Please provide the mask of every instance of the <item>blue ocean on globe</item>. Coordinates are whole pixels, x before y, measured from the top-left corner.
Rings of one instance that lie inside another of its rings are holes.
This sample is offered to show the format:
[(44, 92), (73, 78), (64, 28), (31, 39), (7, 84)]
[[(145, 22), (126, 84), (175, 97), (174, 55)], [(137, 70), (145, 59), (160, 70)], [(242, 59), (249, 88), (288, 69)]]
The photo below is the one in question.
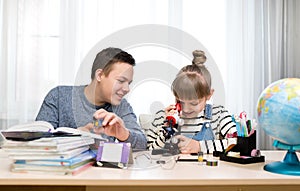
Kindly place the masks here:
[(257, 109), (257, 115), (258, 123), (259, 127), (263, 129), (268, 135), (277, 140), (283, 143), (290, 145), (300, 145), (300, 79), (296, 78), (285, 78), (277, 81), (269, 85), (261, 94), (258, 100)]

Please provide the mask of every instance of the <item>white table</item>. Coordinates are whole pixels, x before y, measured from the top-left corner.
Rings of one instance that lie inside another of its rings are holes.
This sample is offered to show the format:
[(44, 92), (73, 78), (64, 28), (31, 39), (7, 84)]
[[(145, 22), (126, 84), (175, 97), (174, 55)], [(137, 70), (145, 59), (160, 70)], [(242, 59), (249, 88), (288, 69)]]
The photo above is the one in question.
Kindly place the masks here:
[(92, 167), (75, 176), (51, 175), (24, 173), (12, 173), (9, 169), (11, 162), (7, 157), (6, 153), (0, 150), (0, 185), (1, 189), (6, 191), (19, 189), (22, 190), (59, 190), (74, 189), (71, 191), (84, 190), (91, 191), (100, 189), (107, 190), (140, 190), (144, 191), (151, 190), (164, 190), (168, 191), (187, 190), (207, 190), (211, 191), (216, 190), (220, 190), (224, 191), (231, 190), (268, 190), (272, 191), (281, 190), (300, 190), (300, 176), (294, 176), (271, 173), (263, 170), (264, 164), (276, 161), (281, 161), (285, 155), (285, 151), (262, 151), (262, 155), (266, 156), (266, 162), (245, 165), (219, 161), (218, 166), (202, 166), (195, 162), (178, 162), (172, 170), (166, 170), (159, 167), (155, 168), (148, 168), (143, 170), (139, 169), (119, 169)]

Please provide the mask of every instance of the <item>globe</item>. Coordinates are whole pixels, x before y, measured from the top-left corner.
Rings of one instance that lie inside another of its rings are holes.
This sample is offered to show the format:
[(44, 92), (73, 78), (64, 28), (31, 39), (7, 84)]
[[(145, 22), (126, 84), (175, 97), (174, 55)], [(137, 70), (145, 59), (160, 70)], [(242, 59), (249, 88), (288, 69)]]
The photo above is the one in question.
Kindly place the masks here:
[(300, 79), (296, 78), (286, 78), (274, 82), (267, 87), (261, 94), (259, 97), (257, 105), (257, 113), (258, 125), (270, 136), (275, 140), (273, 145), (279, 148), (288, 150), (287, 154), (282, 162), (276, 162), (267, 165), (263, 168), (266, 170), (277, 173), (293, 175), (300, 175), (300, 166), (298, 158), (294, 151), (300, 149)]
[(260, 127), (269, 135), (280, 142), (292, 145), (296, 145), (300, 144), (300, 79), (296, 78), (285, 78), (277, 81), (269, 85), (261, 94), (258, 101), (257, 111), (258, 117), (258, 122)]

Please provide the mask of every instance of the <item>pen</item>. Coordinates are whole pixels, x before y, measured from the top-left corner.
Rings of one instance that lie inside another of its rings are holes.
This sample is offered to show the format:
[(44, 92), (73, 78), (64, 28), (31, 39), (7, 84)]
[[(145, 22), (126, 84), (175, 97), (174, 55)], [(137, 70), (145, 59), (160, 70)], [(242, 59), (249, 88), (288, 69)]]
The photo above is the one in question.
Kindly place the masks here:
[(241, 124), (239, 119), (237, 119), (235, 120), (236, 124), (236, 127), (238, 136), (240, 136), (240, 137), (244, 136), (244, 134), (242, 130)]
[(240, 121), (241, 127), (243, 134), (244, 137), (248, 137), (248, 130), (246, 122), (247, 118), (247, 115), (245, 111), (244, 111), (240, 113)]
[[(176, 160), (179, 162), (198, 162), (198, 158), (196, 159), (180, 159), (180, 158)], [(208, 160), (204, 159), (203, 158), (203, 162), (206, 162)]]
[(250, 119), (246, 121), (247, 129), (249, 134), (251, 132), (252, 128), (251, 120)]

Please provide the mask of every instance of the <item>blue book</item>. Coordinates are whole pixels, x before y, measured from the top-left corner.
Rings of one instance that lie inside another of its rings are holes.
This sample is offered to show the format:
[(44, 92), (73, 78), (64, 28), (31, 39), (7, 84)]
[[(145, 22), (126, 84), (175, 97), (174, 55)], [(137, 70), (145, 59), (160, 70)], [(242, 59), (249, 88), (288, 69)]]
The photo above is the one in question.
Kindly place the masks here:
[(52, 159), (34, 160), (16, 160), (14, 164), (18, 166), (18, 165), (22, 166), (21, 165), (25, 167), (26, 166), (65, 166), (69, 166), (70, 167), (81, 163), (85, 161), (91, 161), (95, 160), (97, 154), (90, 150), (88, 150), (78, 155), (68, 159), (60, 158), (62, 159)]

